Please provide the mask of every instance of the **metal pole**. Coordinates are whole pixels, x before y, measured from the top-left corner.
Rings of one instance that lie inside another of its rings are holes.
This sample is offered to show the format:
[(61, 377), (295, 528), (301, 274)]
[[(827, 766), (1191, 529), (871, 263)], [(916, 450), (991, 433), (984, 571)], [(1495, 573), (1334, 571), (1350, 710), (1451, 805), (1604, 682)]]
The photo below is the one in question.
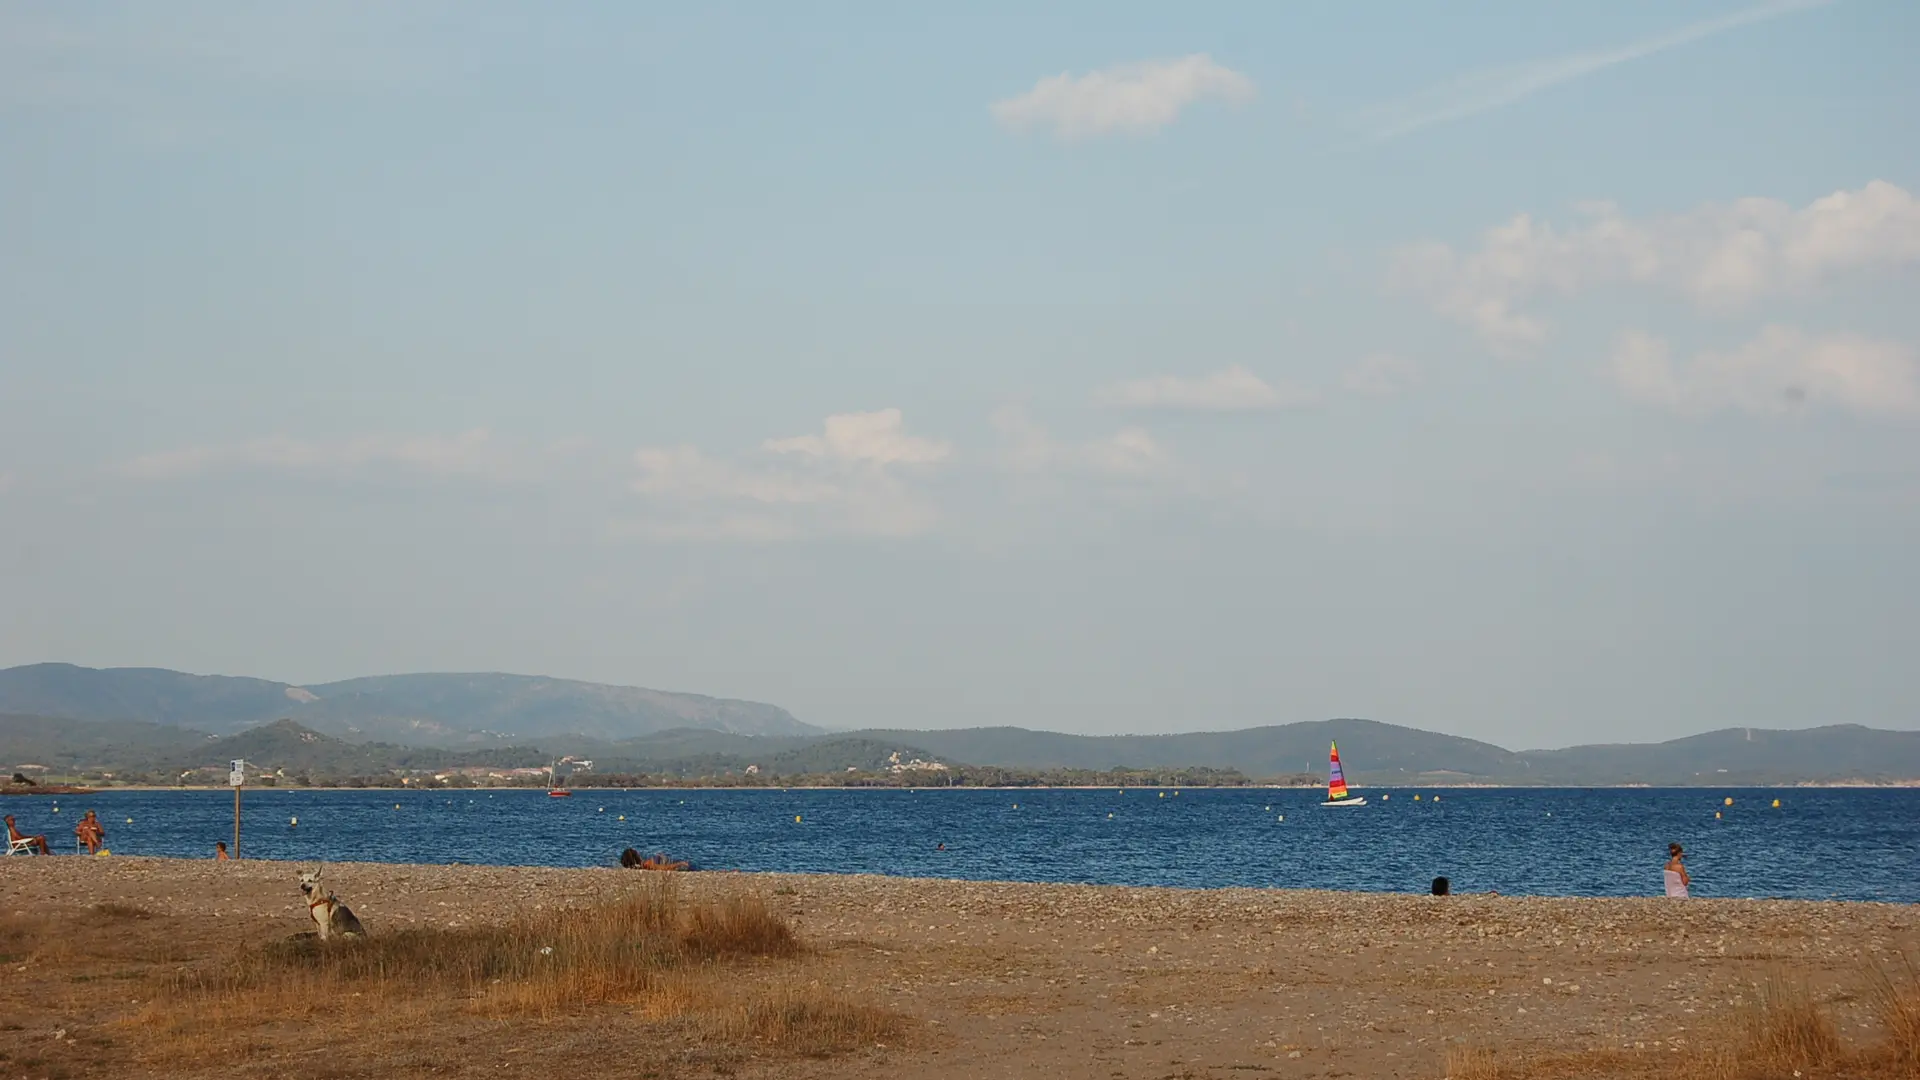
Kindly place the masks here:
[(241, 802), (242, 790), (241, 786), (234, 786), (234, 793), (235, 798), (234, 815), (233, 858), (237, 860), (240, 856), (241, 818)]

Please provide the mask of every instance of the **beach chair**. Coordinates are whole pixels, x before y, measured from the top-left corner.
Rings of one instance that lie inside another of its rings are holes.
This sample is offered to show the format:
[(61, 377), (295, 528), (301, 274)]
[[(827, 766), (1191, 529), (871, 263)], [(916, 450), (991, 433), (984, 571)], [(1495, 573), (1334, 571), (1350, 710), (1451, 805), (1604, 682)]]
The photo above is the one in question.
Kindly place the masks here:
[(45, 841), (38, 837), (22, 834), (13, 823), (10, 814), (7, 822), (8, 834), (7, 856), (17, 855), (38, 854), (40, 846)]

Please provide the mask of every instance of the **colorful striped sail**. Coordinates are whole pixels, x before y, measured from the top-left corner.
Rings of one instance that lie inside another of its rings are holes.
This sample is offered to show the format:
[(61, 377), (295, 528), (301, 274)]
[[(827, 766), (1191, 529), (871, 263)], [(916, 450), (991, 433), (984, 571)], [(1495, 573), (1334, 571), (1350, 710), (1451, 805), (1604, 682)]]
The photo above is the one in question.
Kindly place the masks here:
[(1331, 746), (1330, 759), (1330, 769), (1328, 789), (1328, 802), (1348, 798), (1348, 792), (1341, 765), (1336, 742)]

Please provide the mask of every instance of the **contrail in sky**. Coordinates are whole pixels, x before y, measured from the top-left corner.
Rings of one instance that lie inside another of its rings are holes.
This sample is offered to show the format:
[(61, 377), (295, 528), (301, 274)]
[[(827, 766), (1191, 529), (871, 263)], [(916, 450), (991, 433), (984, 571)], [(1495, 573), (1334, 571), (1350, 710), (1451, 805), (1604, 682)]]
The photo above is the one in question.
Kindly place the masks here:
[(1474, 72), (1398, 100), (1367, 109), (1357, 118), (1371, 141), (1385, 141), (1431, 126), (1456, 121), (1514, 103), (1548, 88), (1583, 78), (1617, 65), (1660, 53), (1738, 28), (1829, 5), (1838, 0), (1777, 0), (1692, 24), (1624, 46), (1574, 54)]

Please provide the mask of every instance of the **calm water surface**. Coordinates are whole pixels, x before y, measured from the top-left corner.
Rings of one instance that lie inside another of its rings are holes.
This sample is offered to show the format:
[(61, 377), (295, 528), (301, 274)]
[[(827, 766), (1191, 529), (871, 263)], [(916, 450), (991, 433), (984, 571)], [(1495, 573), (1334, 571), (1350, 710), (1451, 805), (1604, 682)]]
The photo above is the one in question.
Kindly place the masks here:
[[(1433, 876), (1448, 875), (1455, 890), (1550, 895), (1657, 895), (1669, 840), (1685, 845), (1696, 895), (1920, 902), (1920, 790), (1808, 789), (1478, 789), (1466, 790), (1367, 792), (1371, 806), (1321, 810), (1321, 791), (1256, 789), (998, 790), (606, 790), (550, 800), (542, 791), (320, 791), (249, 789), (245, 797), (243, 852), (248, 858), (580, 866), (613, 864), (624, 847), (667, 852), (705, 869), (872, 873), (956, 878), (1203, 887), (1231, 885), (1423, 892)], [(106, 792), (91, 796), (7, 799), (26, 831), (47, 833), (60, 851), (73, 851), (71, 825), (84, 808), (99, 811), (114, 853), (203, 857), (232, 831), (232, 798), (227, 791)]]

